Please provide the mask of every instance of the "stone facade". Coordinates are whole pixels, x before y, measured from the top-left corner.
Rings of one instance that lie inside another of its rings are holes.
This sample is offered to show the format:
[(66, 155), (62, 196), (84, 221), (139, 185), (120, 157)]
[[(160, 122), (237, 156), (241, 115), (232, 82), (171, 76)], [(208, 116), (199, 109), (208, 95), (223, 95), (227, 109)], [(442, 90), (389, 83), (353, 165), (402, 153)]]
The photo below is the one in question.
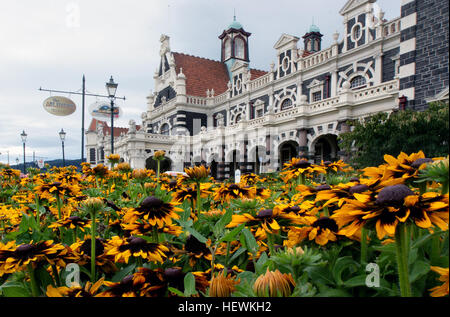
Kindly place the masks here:
[[(449, 6), (447, 1), (416, 0), (402, 0), (401, 17), (386, 21), (383, 12), (374, 12), (374, 0), (349, 0), (340, 11), (344, 22), (343, 34), (333, 33), (334, 44), (327, 48), (322, 47), (320, 30), (314, 24), (303, 38), (303, 44), (298, 36), (282, 34), (274, 46), (277, 58), (267, 72), (251, 68), (248, 41), (251, 33), (245, 31), (239, 22), (233, 21), (219, 37), (221, 48), (220, 62), (213, 60), (170, 51), (170, 37), (162, 34), (160, 51), (161, 61), (154, 75), (155, 83), (154, 92), (147, 97), (147, 109), (141, 116), (142, 123), (136, 130), (131, 126), (115, 136), (115, 151), (134, 168), (143, 168), (156, 150), (165, 150), (172, 163), (171, 169), (181, 171), (184, 167), (202, 163), (211, 166), (213, 176), (222, 179), (232, 177), (236, 168), (244, 172), (266, 172), (280, 169), (286, 161), (295, 156), (303, 156), (315, 161), (346, 158), (339, 148), (338, 135), (351, 129), (345, 122), (350, 119), (361, 119), (379, 111), (390, 112), (399, 109), (399, 97), (407, 97), (408, 106), (420, 110), (426, 107), (426, 101), (448, 98), (448, 51), (448, 16), (442, 11)], [(86, 143), (87, 153), (104, 153), (88, 160), (93, 164), (99, 163), (110, 151), (108, 129), (99, 130), (91, 124)]]

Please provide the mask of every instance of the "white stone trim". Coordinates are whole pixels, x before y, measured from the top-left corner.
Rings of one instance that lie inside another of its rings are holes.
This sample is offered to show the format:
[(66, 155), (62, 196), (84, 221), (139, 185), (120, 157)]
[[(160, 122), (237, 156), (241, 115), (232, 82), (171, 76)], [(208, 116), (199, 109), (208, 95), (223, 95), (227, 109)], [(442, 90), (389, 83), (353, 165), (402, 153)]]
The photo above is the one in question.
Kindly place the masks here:
[(412, 38), (408, 40), (400, 43), (400, 52), (399, 54), (401, 55), (408, 52), (413, 51), (416, 49), (416, 38)]
[(415, 62), (413, 63), (408, 64), (401, 66), (400, 65), (400, 70), (399, 75), (401, 78), (408, 77), (414, 75), (415, 75)]
[(414, 13), (409, 15), (402, 18), (401, 19), (401, 29), (404, 30), (417, 24), (417, 14), (415, 11)]
[(403, 96), (403, 95), (409, 99), (407, 100), (414, 100), (415, 98), (415, 87), (411, 87), (403, 90), (399, 90), (399, 94), (398, 92), (399, 97)]

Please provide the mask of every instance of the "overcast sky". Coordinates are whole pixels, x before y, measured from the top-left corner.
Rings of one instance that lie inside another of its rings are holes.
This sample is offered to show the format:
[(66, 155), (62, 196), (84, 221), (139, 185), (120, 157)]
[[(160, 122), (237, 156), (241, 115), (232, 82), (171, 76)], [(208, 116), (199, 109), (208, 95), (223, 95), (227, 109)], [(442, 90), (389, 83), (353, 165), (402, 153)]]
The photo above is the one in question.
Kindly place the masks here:
[[(252, 33), (249, 41), (250, 63), (251, 68), (268, 70), (275, 57), (273, 46), (283, 33), (302, 37), (313, 21), (320, 28), (323, 38), (322, 48), (330, 47), (332, 35), (336, 30), (342, 35), (343, 28), (342, 17), (338, 12), (345, 4), (347, 0), (166, 0), (17, 0), (1, 2), (0, 7), (0, 161), (6, 163), (8, 150), (11, 165), (15, 164), (16, 157), (23, 161), (23, 150), (20, 134), (24, 129), (28, 136), (26, 147), (27, 161), (30, 161), (34, 151), (36, 157), (48, 160), (62, 157), (58, 132), (63, 128), (67, 133), (65, 144), (66, 159), (79, 159), (81, 154), (81, 97), (77, 95), (62, 95), (72, 99), (78, 107), (72, 115), (63, 117), (52, 115), (45, 111), (42, 102), (51, 94), (38, 88), (72, 91), (81, 91), (82, 75), (86, 75), (86, 88), (89, 93), (106, 94), (105, 83), (112, 75), (118, 85), (117, 96), (126, 96), (126, 101), (118, 101), (123, 111), (123, 116), (115, 122), (115, 126), (127, 126), (130, 118), (141, 124), (140, 114), (146, 110), (146, 97), (153, 88), (153, 74), (159, 63), (160, 34), (169, 34), (171, 50), (216, 60), (220, 60), (220, 41), (218, 37), (233, 19), (233, 12), (246, 31)], [(400, 0), (378, 0), (377, 4), (385, 13), (385, 17), (389, 20), (400, 16)], [(86, 97), (85, 128), (90, 122), (89, 105), (101, 99)]]

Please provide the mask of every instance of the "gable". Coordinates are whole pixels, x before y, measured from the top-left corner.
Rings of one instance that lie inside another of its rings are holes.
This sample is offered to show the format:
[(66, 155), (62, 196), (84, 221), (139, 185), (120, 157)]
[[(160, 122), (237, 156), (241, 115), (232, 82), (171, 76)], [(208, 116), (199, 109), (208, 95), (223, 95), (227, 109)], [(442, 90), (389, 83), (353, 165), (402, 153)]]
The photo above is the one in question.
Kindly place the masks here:
[(349, 0), (339, 12), (341, 15), (345, 15), (358, 8), (368, 3), (373, 3), (377, 1), (375, 0)]
[(282, 35), (279, 39), (274, 45), (275, 50), (276, 49), (279, 49), (286, 45), (291, 43), (294, 42), (296, 43), (299, 39), (300, 38), (290, 35), (286, 34), (282, 34)]

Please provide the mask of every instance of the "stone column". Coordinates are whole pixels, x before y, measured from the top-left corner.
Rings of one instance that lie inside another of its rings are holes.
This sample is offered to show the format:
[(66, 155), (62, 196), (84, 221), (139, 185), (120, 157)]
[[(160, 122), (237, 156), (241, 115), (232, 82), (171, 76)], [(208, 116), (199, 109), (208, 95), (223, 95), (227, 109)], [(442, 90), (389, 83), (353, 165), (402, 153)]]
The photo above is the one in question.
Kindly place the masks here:
[(299, 140), (299, 157), (308, 157), (308, 144), (307, 146), (308, 141), (307, 136), (307, 132), (308, 132), (306, 128), (302, 128), (298, 130)]
[[(350, 127), (347, 123), (346, 121), (341, 121), (339, 122), (340, 126), (340, 133), (343, 133), (350, 132)], [(341, 150), (337, 153), (339, 157), (339, 158), (345, 162), (348, 162), (350, 155), (350, 153), (348, 153), (342, 150)]]

